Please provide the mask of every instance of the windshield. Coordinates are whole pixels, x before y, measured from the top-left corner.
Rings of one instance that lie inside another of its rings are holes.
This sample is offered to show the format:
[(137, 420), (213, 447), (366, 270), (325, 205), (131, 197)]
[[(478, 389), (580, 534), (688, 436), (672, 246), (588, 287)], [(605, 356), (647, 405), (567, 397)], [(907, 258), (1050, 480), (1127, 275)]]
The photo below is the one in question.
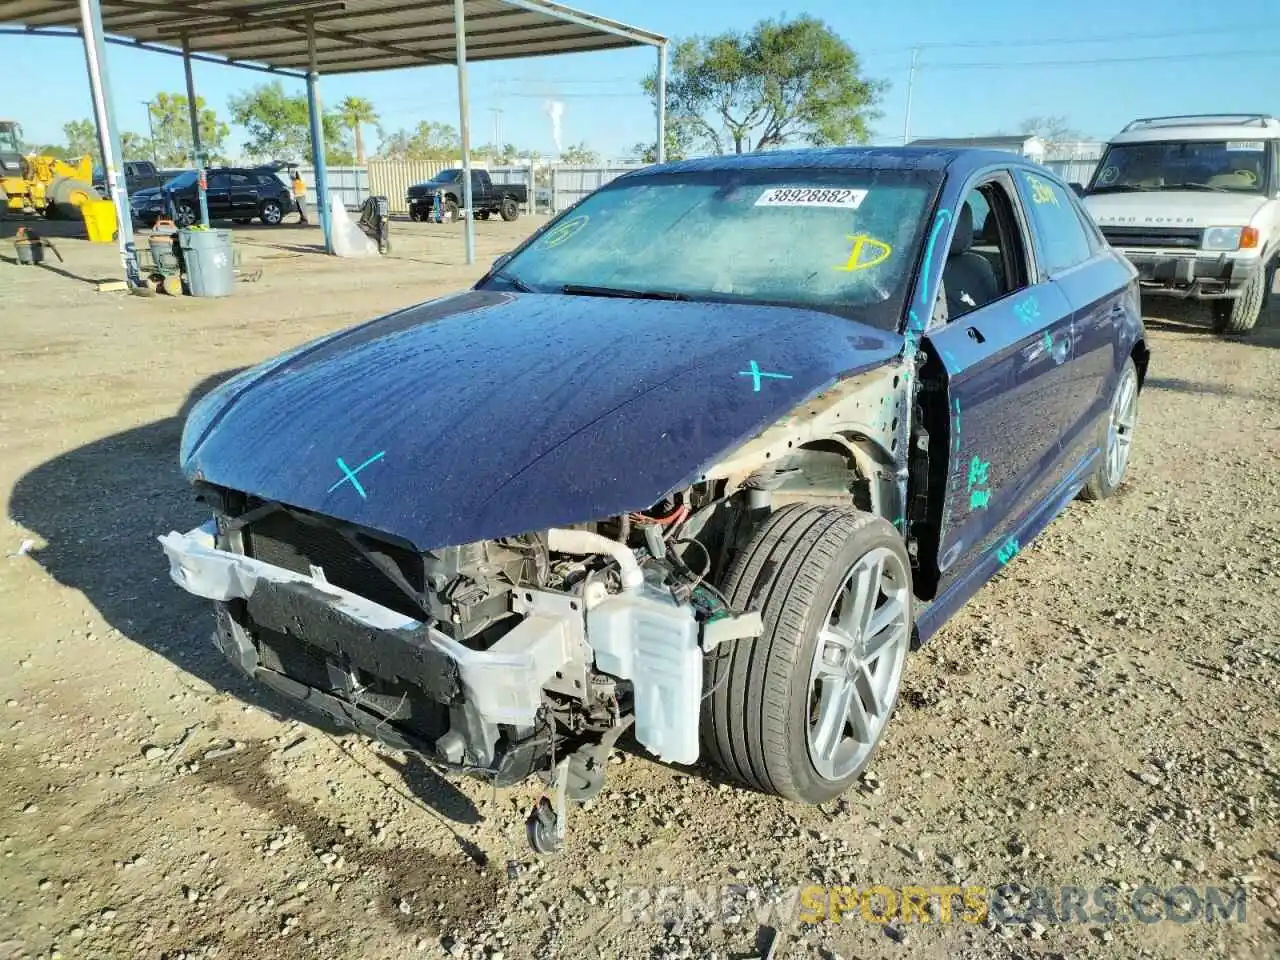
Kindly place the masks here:
[(0, 151), (11, 153), (22, 153), (21, 128), (17, 123), (0, 123)]
[(851, 317), (887, 330), (897, 330), (928, 211), (940, 183), (940, 174), (928, 171), (824, 169), (733, 169), (622, 178), (594, 193), (533, 238), (489, 279), (529, 291), (756, 303), (814, 308)]
[(1267, 141), (1168, 141), (1113, 145), (1108, 148), (1094, 176), (1088, 192), (1115, 192), (1153, 190), (1197, 190), (1259, 194), (1268, 191), (1270, 165)]
[(176, 190), (185, 188), (196, 184), (197, 176), (193, 170), (181, 173), (169, 180), (164, 185), (165, 189)]
[(444, 183), (457, 181), (461, 179), (461, 169), (448, 169), (440, 172), (432, 178), (429, 182)]

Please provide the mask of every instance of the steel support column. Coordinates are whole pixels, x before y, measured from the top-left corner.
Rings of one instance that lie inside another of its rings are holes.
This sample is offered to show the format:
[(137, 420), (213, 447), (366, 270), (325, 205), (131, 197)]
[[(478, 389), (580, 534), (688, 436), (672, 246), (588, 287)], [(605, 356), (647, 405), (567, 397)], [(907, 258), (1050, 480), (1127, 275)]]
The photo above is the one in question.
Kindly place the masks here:
[(317, 68), (314, 23), (313, 18), (307, 17), (307, 32), (309, 67), (306, 84), (312, 149), (312, 161), (315, 177), (317, 204), (322, 229), (325, 253), (333, 254), (332, 227), (330, 215), (322, 108), (318, 86), (319, 76)]
[(104, 51), (104, 34), (99, 0), (79, 0), (82, 33), (103, 168), (109, 194), (115, 205), (118, 224), (117, 238), (121, 259), (127, 282), (134, 286), (140, 285), (141, 281), (132, 230), (132, 221), (126, 183), (121, 170), (122, 155), (121, 142), (113, 121)]
[(657, 76), (657, 94), (656, 98), (657, 126), (656, 161), (661, 164), (666, 160), (665, 144), (666, 114), (667, 58), (667, 44), (663, 43), (657, 46), (658, 57)]
[(463, 177), (462, 192), (463, 198), (462, 209), (465, 242), (466, 264), (474, 264), (476, 259), (475, 226), (471, 172), (470, 137), (466, 52), (464, 0), (454, 0), (454, 18), (456, 38), (456, 59), (459, 95), (460, 131)]
[(199, 128), (199, 113), (193, 79), (189, 40), (184, 36), (182, 40), (183, 61), (193, 149), (192, 158), (197, 174), (197, 185), (200, 221), (203, 226), (209, 226), (205, 164)]

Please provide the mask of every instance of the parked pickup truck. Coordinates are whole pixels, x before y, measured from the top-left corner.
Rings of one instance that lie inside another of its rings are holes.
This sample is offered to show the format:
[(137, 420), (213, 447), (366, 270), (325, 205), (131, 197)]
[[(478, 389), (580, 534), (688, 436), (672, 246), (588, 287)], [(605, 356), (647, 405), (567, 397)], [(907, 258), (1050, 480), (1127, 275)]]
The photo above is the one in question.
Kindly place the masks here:
[[(127, 192), (131, 195), (140, 190), (158, 188), (184, 171), (176, 169), (158, 169), (155, 164), (149, 161), (124, 161), (123, 170)], [(94, 168), (93, 184), (104, 197), (108, 195), (104, 170), (99, 166)]]
[[(458, 219), (462, 204), (463, 170), (454, 168), (443, 170), (430, 180), (409, 187), (407, 197), (411, 220), (422, 221), (432, 216), (434, 198), (437, 193), (441, 195), (444, 216), (448, 219)], [(496, 213), (505, 221), (513, 221), (518, 218), (521, 206), (528, 202), (528, 188), (521, 184), (495, 184), (486, 170), (472, 170), (472, 204), (477, 219), (485, 219)]]

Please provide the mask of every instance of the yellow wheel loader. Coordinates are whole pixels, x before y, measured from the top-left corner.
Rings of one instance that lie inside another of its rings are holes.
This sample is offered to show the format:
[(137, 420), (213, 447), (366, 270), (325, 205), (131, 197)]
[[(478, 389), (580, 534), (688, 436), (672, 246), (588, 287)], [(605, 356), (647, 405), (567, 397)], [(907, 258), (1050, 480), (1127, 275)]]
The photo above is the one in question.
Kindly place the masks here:
[(99, 194), (92, 185), (92, 158), (85, 156), (72, 163), (47, 155), (25, 154), (21, 139), (21, 127), (14, 121), (0, 120), (0, 210), (12, 213), (38, 212), (50, 218), (76, 219), (80, 216), (80, 208), (86, 201), (99, 198)]

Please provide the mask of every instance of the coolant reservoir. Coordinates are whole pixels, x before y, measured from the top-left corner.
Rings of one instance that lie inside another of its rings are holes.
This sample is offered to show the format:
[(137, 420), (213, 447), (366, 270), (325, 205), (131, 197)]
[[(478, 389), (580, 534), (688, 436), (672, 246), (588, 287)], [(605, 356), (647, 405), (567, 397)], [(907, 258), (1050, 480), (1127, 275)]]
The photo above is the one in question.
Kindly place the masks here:
[(692, 765), (697, 759), (699, 747), (699, 715), (702, 693), (702, 652), (698, 643), (698, 627), (691, 606), (678, 604), (665, 591), (646, 583), (638, 593), (614, 595), (587, 613), (587, 641), (594, 651), (597, 669), (632, 682), (635, 705), (635, 736), (639, 742), (663, 761)]

